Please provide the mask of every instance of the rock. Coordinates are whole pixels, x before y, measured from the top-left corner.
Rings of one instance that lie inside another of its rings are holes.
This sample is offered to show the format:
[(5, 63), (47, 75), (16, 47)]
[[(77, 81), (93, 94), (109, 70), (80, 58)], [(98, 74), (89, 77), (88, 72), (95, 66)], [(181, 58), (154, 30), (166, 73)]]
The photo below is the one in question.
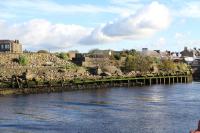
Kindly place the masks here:
[(99, 75), (101, 76), (112, 76), (112, 74), (108, 72), (104, 72)]
[(58, 72), (61, 73), (65, 73), (66, 71), (66, 69), (59, 69)]
[(122, 76), (123, 74), (121, 70), (114, 66), (103, 66), (102, 69), (103, 73), (107, 72), (111, 74), (112, 75)]

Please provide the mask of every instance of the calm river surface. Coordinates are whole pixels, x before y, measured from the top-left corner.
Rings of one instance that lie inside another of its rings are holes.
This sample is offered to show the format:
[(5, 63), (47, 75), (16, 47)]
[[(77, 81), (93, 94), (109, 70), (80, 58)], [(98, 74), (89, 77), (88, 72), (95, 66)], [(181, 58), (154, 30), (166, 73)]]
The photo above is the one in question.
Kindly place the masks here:
[(23, 96), (7, 97), (0, 97), (0, 133), (42, 133), (46, 132), (51, 133), (123, 133), (188, 133), (189, 130), (197, 127), (197, 122), (200, 118), (200, 83), (195, 83), (187, 84), (165, 85), (167, 86), (157, 85), (149, 87), (118, 88), (91, 90), (77, 91), (67, 92), (61, 93), (43, 94)]

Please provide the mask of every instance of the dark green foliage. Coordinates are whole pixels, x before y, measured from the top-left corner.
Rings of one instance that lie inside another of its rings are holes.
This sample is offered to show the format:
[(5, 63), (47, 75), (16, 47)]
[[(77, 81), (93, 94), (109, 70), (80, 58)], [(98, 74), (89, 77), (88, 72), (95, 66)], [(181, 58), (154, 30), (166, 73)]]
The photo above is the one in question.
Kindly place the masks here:
[(102, 50), (99, 49), (93, 49), (89, 51), (88, 54), (91, 54), (100, 53), (98, 52)]
[(21, 55), (20, 57), (19, 55), (18, 63), (23, 66), (27, 65), (28, 64), (28, 60), (26, 56)]
[(121, 58), (120, 54), (114, 54), (114, 59), (116, 60), (120, 60)]
[(50, 53), (46, 50), (40, 50), (36, 53)]
[(151, 57), (143, 56), (138, 53), (134, 52), (127, 56), (125, 64), (125, 71), (128, 72), (133, 71), (137, 71), (146, 72), (151, 70), (151, 66), (153, 62), (152, 58)]
[(173, 61), (169, 60), (163, 60), (159, 63), (158, 68), (159, 66), (159, 70), (167, 72), (171, 71), (175, 71), (176, 67), (175, 63)]
[(62, 52), (57, 55), (57, 56), (62, 59), (65, 60), (69, 59), (68, 58), (68, 55), (65, 53)]

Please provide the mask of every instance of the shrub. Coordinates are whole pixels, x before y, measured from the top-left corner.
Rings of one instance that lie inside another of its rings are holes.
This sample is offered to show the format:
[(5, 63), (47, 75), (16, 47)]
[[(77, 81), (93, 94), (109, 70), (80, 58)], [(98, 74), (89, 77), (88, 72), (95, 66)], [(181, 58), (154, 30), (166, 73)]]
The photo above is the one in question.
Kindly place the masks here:
[(19, 56), (19, 57), (18, 61), (20, 65), (24, 66), (28, 64), (28, 60), (26, 56)]
[(135, 71), (146, 72), (151, 70), (151, 67), (153, 63), (152, 58), (147, 56), (143, 56), (138, 53), (135, 53), (135, 55), (128, 55), (125, 62), (125, 70), (126, 72)]
[(68, 58), (67, 54), (62, 52), (63, 53), (59, 53), (58, 56), (60, 58), (64, 60), (67, 60)]
[(121, 58), (120, 54), (114, 54), (115, 61), (116, 60), (120, 60)]

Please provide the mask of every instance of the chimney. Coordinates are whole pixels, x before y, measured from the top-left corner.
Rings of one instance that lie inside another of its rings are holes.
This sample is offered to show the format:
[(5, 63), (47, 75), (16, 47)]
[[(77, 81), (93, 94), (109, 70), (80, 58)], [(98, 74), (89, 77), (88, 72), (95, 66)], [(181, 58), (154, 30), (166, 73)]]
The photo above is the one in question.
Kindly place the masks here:
[(186, 51), (189, 49), (185, 46), (184, 49)]
[(144, 51), (148, 51), (148, 48), (142, 48), (143, 53)]

